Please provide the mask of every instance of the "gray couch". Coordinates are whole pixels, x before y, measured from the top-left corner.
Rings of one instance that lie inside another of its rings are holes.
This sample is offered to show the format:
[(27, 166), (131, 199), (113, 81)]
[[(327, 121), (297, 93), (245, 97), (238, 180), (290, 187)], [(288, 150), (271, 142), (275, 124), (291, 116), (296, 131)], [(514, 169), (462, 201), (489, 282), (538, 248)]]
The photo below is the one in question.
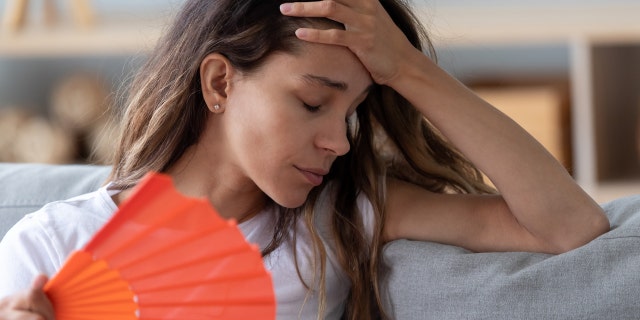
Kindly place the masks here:
[[(433, 243), (402, 240), (389, 243), (384, 249), (384, 258), (387, 265), (383, 272), (382, 286), (389, 315), (394, 319), (640, 319), (640, 196), (617, 200), (604, 206), (613, 227), (611, 231), (581, 248), (556, 256), (532, 253), (471, 253), (461, 248)], [(58, 166), (22, 164), (0, 164), (0, 236), (26, 213), (36, 210), (47, 202), (66, 198), (97, 189), (104, 181), (109, 172), (109, 167), (81, 165)]]

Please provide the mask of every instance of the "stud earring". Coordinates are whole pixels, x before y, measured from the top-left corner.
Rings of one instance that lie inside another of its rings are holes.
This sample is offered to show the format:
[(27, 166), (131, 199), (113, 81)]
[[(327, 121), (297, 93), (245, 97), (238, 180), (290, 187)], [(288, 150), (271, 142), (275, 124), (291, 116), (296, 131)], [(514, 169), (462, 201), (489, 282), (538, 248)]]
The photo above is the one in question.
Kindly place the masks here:
[(220, 105), (219, 104), (215, 104), (213, 108), (214, 108), (215, 111), (219, 111), (220, 109)]

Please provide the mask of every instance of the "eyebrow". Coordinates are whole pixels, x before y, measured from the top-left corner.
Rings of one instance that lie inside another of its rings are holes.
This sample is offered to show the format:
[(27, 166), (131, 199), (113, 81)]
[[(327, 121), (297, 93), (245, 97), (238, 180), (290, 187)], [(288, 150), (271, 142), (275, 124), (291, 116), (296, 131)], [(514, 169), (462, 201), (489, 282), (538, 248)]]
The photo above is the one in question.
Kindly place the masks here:
[(336, 81), (322, 76), (318, 76), (310, 74), (306, 74), (301, 77), (306, 81), (307, 81), (324, 86), (325, 86), (342, 91), (346, 91), (348, 88), (348, 84), (344, 82), (340, 81)]
[[(340, 91), (346, 91), (349, 87), (347, 83), (340, 81), (333, 80), (329, 78), (321, 76), (310, 74), (306, 74), (301, 77), (306, 81), (339, 90)], [(362, 93), (369, 93), (376, 84), (372, 84), (366, 88)]]

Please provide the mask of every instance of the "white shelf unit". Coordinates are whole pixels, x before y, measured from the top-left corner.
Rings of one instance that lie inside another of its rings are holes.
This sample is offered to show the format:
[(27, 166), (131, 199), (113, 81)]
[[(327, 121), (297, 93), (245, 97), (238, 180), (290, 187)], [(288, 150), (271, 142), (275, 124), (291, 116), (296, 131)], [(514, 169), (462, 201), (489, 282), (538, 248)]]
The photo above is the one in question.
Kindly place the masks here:
[(431, 32), (432, 40), (437, 48), (461, 50), (507, 46), (562, 46), (567, 48), (569, 63), (567, 78), (570, 86), (571, 118), (572, 171), (577, 182), (600, 203), (624, 196), (640, 194), (640, 139), (638, 135), (640, 104), (640, 11), (640, 3), (610, 4), (602, 3), (584, 3), (579, 6), (557, 3), (545, 7), (523, 2), (515, 2), (499, 7), (480, 4), (472, 6), (439, 6), (423, 4), (418, 8), (418, 16)]
[[(571, 88), (572, 152), (573, 172), (578, 183), (598, 201), (603, 202), (622, 196), (640, 193), (640, 174), (630, 161), (618, 159), (626, 156), (637, 162), (639, 152), (627, 150), (631, 144), (611, 140), (627, 138), (637, 146), (637, 135), (621, 138), (616, 132), (618, 120), (625, 126), (623, 133), (635, 132), (627, 120), (638, 118), (640, 98), (627, 100), (640, 91), (640, 60), (638, 56), (640, 45), (640, 3), (612, 4), (588, 2), (579, 6), (558, 2), (551, 6), (542, 6), (526, 2), (514, 2), (501, 6), (485, 6), (481, 3), (469, 6), (448, 5), (444, 3), (435, 6), (423, 1), (415, 3), (419, 17), (431, 32), (436, 47), (462, 48), (529, 45), (567, 46), (570, 64), (568, 76)], [(102, 21), (93, 29), (85, 30), (62, 26), (55, 29), (29, 27), (19, 34), (12, 34), (0, 29), (0, 60), (4, 57), (66, 57), (117, 54), (133, 55), (143, 53), (156, 42), (167, 19), (136, 19), (132, 21)], [(621, 102), (607, 98), (606, 89), (624, 86), (623, 95), (628, 99), (612, 108), (609, 104)], [(609, 66), (624, 70), (630, 79), (621, 79), (615, 74), (606, 74)]]
[[(59, 126), (51, 109), (55, 102), (55, 93), (73, 77), (78, 76), (99, 82), (103, 89), (109, 91), (108, 102), (115, 101), (123, 96), (125, 88), (137, 68), (141, 65), (150, 49), (155, 45), (169, 18), (169, 14), (155, 10), (159, 13), (152, 16), (148, 13), (132, 12), (121, 12), (117, 18), (107, 15), (99, 16), (94, 26), (88, 27), (75, 25), (68, 19), (60, 19), (55, 26), (46, 26), (37, 19), (29, 19), (30, 23), (13, 32), (0, 23), (0, 108), (19, 109), (47, 120), (54, 126)], [(68, 143), (76, 146), (73, 155), (68, 155), (69, 161), (79, 162), (94, 161), (90, 154), (91, 148), (96, 147), (91, 139), (87, 139), (85, 134), (73, 131), (73, 137), (67, 137)], [(32, 18), (38, 18), (35, 11)]]
[(51, 27), (46, 27), (42, 25), (29, 25), (18, 31), (0, 30), (0, 57), (45, 57), (49, 58), (81, 56), (105, 55), (133, 55), (146, 52), (156, 43), (161, 33), (164, 21), (152, 18), (142, 19), (134, 21), (100, 20), (96, 25), (90, 28), (83, 28), (67, 24)]

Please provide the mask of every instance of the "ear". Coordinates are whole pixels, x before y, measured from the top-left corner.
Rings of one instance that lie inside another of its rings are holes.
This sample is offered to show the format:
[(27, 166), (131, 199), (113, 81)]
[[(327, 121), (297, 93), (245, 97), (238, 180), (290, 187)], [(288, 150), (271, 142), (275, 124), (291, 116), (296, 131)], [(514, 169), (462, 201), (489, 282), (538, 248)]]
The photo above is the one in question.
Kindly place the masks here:
[(226, 104), (228, 94), (231, 87), (231, 80), (235, 71), (229, 60), (224, 56), (218, 53), (213, 53), (206, 56), (203, 60), (200, 66), (200, 73), (201, 89), (205, 103), (210, 111), (216, 113), (220, 113), (224, 111), (224, 107)]

